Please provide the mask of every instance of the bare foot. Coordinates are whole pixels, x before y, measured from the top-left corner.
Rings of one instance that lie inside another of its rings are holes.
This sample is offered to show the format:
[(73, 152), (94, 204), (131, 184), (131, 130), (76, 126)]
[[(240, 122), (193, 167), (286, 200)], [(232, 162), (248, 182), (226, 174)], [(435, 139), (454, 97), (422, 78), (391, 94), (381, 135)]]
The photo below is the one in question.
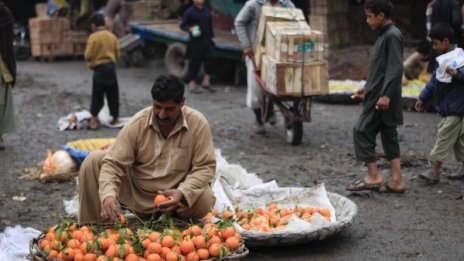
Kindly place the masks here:
[(89, 129), (94, 130), (98, 129), (99, 127), (99, 123), (97, 117), (91, 117), (90, 121), (89, 122)]

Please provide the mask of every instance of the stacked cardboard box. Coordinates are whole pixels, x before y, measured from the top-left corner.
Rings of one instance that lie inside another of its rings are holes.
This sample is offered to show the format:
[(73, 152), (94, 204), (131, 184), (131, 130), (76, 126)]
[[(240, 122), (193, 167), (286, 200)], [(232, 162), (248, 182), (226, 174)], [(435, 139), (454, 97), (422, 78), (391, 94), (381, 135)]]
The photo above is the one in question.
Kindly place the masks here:
[(149, 0), (147, 1), (135, 1), (126, 3), (128, 15), (130, 21), (143, 21), (152, 20), (161, 16), (162, 10), (162, 0)]
[(71, 31), (71, 36), (73, 47), (73, 51), (75, 55), (84, 55), (85, 50), (88, 37), (88, 33), (85, 31)]
[(351, 43), (350, 36), (349, 1), (331, 0), (310, 0), (310, 8), (309, 23), (312, 29), (320, 30), (327, 36), (329, 45), (331, 49), (334, 49), (346, 46)]
[(33, 56), (49, 57), (54, 56), (71, 55), (73, 52), (73, 47), (72, 42), (69, 40), (70, 22), (67, 18), (62, 18), (36, 17), (29, 20), (29, 24), (31, 44), (31, 51)]
[[(263, 7), (259, 28), (265, 28), (261, 32), (258, 28), (257, 49), (260, 45), (260, 51), (261, 56), (256, 61), (261, 71), (261, 77), (264, 81), (269, 92), (279, 96), (304, 96), (328, 94), (328, 68), (326, 59), (325, 38), (324, 34), (318, 31), (311, 30), (307, 23), (303, 20), (275, 19), (269, 18), (273, 14), (283, 13), (281, 12), (276, 12), (275, 7)], [(263, 15), (269, 17), (263, 20)], [(264, 47), (260, 44), (264, 42)]]

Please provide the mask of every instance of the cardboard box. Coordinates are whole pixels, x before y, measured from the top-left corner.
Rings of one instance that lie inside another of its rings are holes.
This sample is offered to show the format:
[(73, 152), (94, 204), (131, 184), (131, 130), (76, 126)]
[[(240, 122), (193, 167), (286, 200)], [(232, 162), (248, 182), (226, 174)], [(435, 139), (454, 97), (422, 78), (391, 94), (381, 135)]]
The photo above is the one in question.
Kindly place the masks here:
[(72, 43), (73, 37), (72, 39), (73, 34), (72, 36), (72, 31), (69, 30), (61, 32), (61, 42), (68, 43)]
[(60, 32), (68, 30), (70, 30), (70, 23), (69, 19), (65, 18), (59, 18), (39, 17), (35, 17), (30, 19), (29, 20), (29, 28), (31, 32), (35, 32), (39, 33), (46, 32)]
[(261, 66), (261, 61), (264, 50), (263, 50), (265, 42), (266, 26), (267, 22), (278, 21), (305, 21), (304, 15), (301, 9), (292, 9), (279, 7), (263, 6), (261, 10), (261, 14), (257, 31), (256, 38), (255, 49), (254, 47), (255, 55), (255, 62), (258, 68), (262, 67)]
[(263, 58), (263, 67), (261, 76), (270, 92), (278, 96), (293, 96), (297, 97), (302, 95), (307, 96), (328, 94), (329, 91), (328, 86), (328, 67), (326, 62), (321, 61), (305, 63), (306, 64), (292, 63), (287, 63), (279, 62), (265, 55)]
[(126, 4), (129, 21), (140, 21), (151, 20), (157, 17), (157, 15), (161, 12), (162, 8), (162, 5), (161, 0), (150, 0), (152, 1), (134, 2), (127, 2)]
[(86, 43), (88, 39), (89, 36), (87, 32), (85, 31), (71, 31), (72, 33), (72, 42), (75, 43)]
[(265, 41), (265, 54), (279, 62), (298, 62), (320, 60), (324, 60), (324, 35), (318, 31), (313, 32), (305, 22), (290, 22), (268, 22), (267, 25)]
[(73, 55), (73, 44), (71, 43), (54, 43), (52, 44), (32, 44), (31, 47), (31, 52), (33, 56), (47, 57), (60, 56), (69, 55)]
[(73, 43), (73, 51), (74, 55), (84, 55), (86, 47), (86, 44), (84, 43)]
[(30, 31), (30, 38), (31, 44), (44, 44), (59, 43), (61, 40), (61, 36), (59, 32), (44, 32)]

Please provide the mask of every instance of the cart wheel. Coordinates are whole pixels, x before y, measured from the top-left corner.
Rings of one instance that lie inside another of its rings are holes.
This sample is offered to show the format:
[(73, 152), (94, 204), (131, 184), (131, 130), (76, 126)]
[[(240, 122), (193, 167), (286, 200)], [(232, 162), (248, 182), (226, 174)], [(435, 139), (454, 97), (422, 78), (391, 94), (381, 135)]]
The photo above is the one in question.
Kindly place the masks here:
[(132, 66), (137, 67), (141, 66), (143, 64), (144, 58), (143, 54), (141, 50), (135, 50), (130, 53), (130, 62)]
[(291, 124), (286, 124), (286, 134), (287, 142), (292, 145), (297, 145), (301, 144), (303, 133), (303, 123), (299, 121), (300, 122), (294, 122)]
[(186, 50), (186, 46), (182, 43), (177, 42), (171, 44), (168, 48), (165, 55), (164, 60), (165, 66), (168, 72), (169, 73), (183, 79), (187, 76), (188, 68), (188, 62), (185, 58)]

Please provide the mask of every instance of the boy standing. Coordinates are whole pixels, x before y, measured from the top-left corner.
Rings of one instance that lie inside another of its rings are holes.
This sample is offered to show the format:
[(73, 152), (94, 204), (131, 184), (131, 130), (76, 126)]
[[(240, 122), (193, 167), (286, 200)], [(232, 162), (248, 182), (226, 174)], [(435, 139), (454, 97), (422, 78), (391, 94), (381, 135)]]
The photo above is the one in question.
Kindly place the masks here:
[(98, 114), (104, 104), (104, 96), (106, 95), (110, 113), (113, 118), (110, 124), (118, 124), (119, 104), (119, 94), (115, 63), (119, 55), (119, 44), (115, 35), (106, 29), (103, 15), (99, 14), (93, 14), (89, 20), (92, 32), (88, 40), (85, 52), (85, 59), (87, 62), (88, 67), (94, 71), (92, 89), (92, 97), (90, 111), (92, 116), (89, 125), (89, 129), (95, 130), (99, 127)]
[[(398, 137), (397, 126), (403, 124), (403, 118), (401, 100), (401, 84), (403, 69), (402, 59), (403, 55), (403, 38), (401, 33), (393, 24), (391, 18), (393, 7), (389, 0), (367, 0), (364, 7), (368, 25), (374, 30), (378, 31), (378, 37), (375, 44), (366, 81), (365, 87), (359, 90), (353, 95), (353, 99), (363, 99), (363, 110), (353, 130), (355, 152), (357, 160), (367, 164), (368, 172), (366, 177), (351, 184), (346, 189), (351, 191), (370, 190), (377, 190), (384, 193), (404, 193), (406, 185), (401, 173), (400, 151)], [(389, 182), (383, 183), (383, 178), (378, 172), (375, 150), (376, 144), (376, 136), (381, 133), (381, 140), (385, 154), (391, 165), (391, 178)]]
[(422, 111), (424, 103), (433, 100), (435, 108), (444, 119), (438, 124), (437, 139), (433, 148), (430, 153), (430, 157), (433, 162), (432, 169), (418, 176), (423, 179), (428, 183), (434, 184), (439, 182), (442, 164), (452, 147), (454, 150), (455, 156), (457, 161), (463, 164), (457, 173), (449, 175), (448, 178), (453, 179), (457, 179), (464, 178), (464, 123), (463, 119), (464, 113), (464, 52), (461, 48), (457, 48), (455, 43), (454, 32), (450, 26), (442, 23), (434, 26), (431, 30), (430, 35), (434, 49), (440, 56), (437, 57), (438, 66), (435, 70), (430, 80), (422, 91), (415, 105), (416, 111)]
[(187, 47), (188, 71), (187, 79), (189, 91), (193, 93), (202, 93), (197, 87), (195, 81), (201, 65), (203, 62), (205, 73), (202, 83), (202, 87), (210, 92), (214, 93), (216, 91), (210, 85), (210, 76), (214, 67), (214, 43), (212, 39), (214, 36), (212, 25), (211, 14), (210, 8), (205, 4), (205, 0), (193, 0), (193, 5), (188, 8), (185, 12), (180, 26), (182, 30), (189, 32), (190, 35)]

